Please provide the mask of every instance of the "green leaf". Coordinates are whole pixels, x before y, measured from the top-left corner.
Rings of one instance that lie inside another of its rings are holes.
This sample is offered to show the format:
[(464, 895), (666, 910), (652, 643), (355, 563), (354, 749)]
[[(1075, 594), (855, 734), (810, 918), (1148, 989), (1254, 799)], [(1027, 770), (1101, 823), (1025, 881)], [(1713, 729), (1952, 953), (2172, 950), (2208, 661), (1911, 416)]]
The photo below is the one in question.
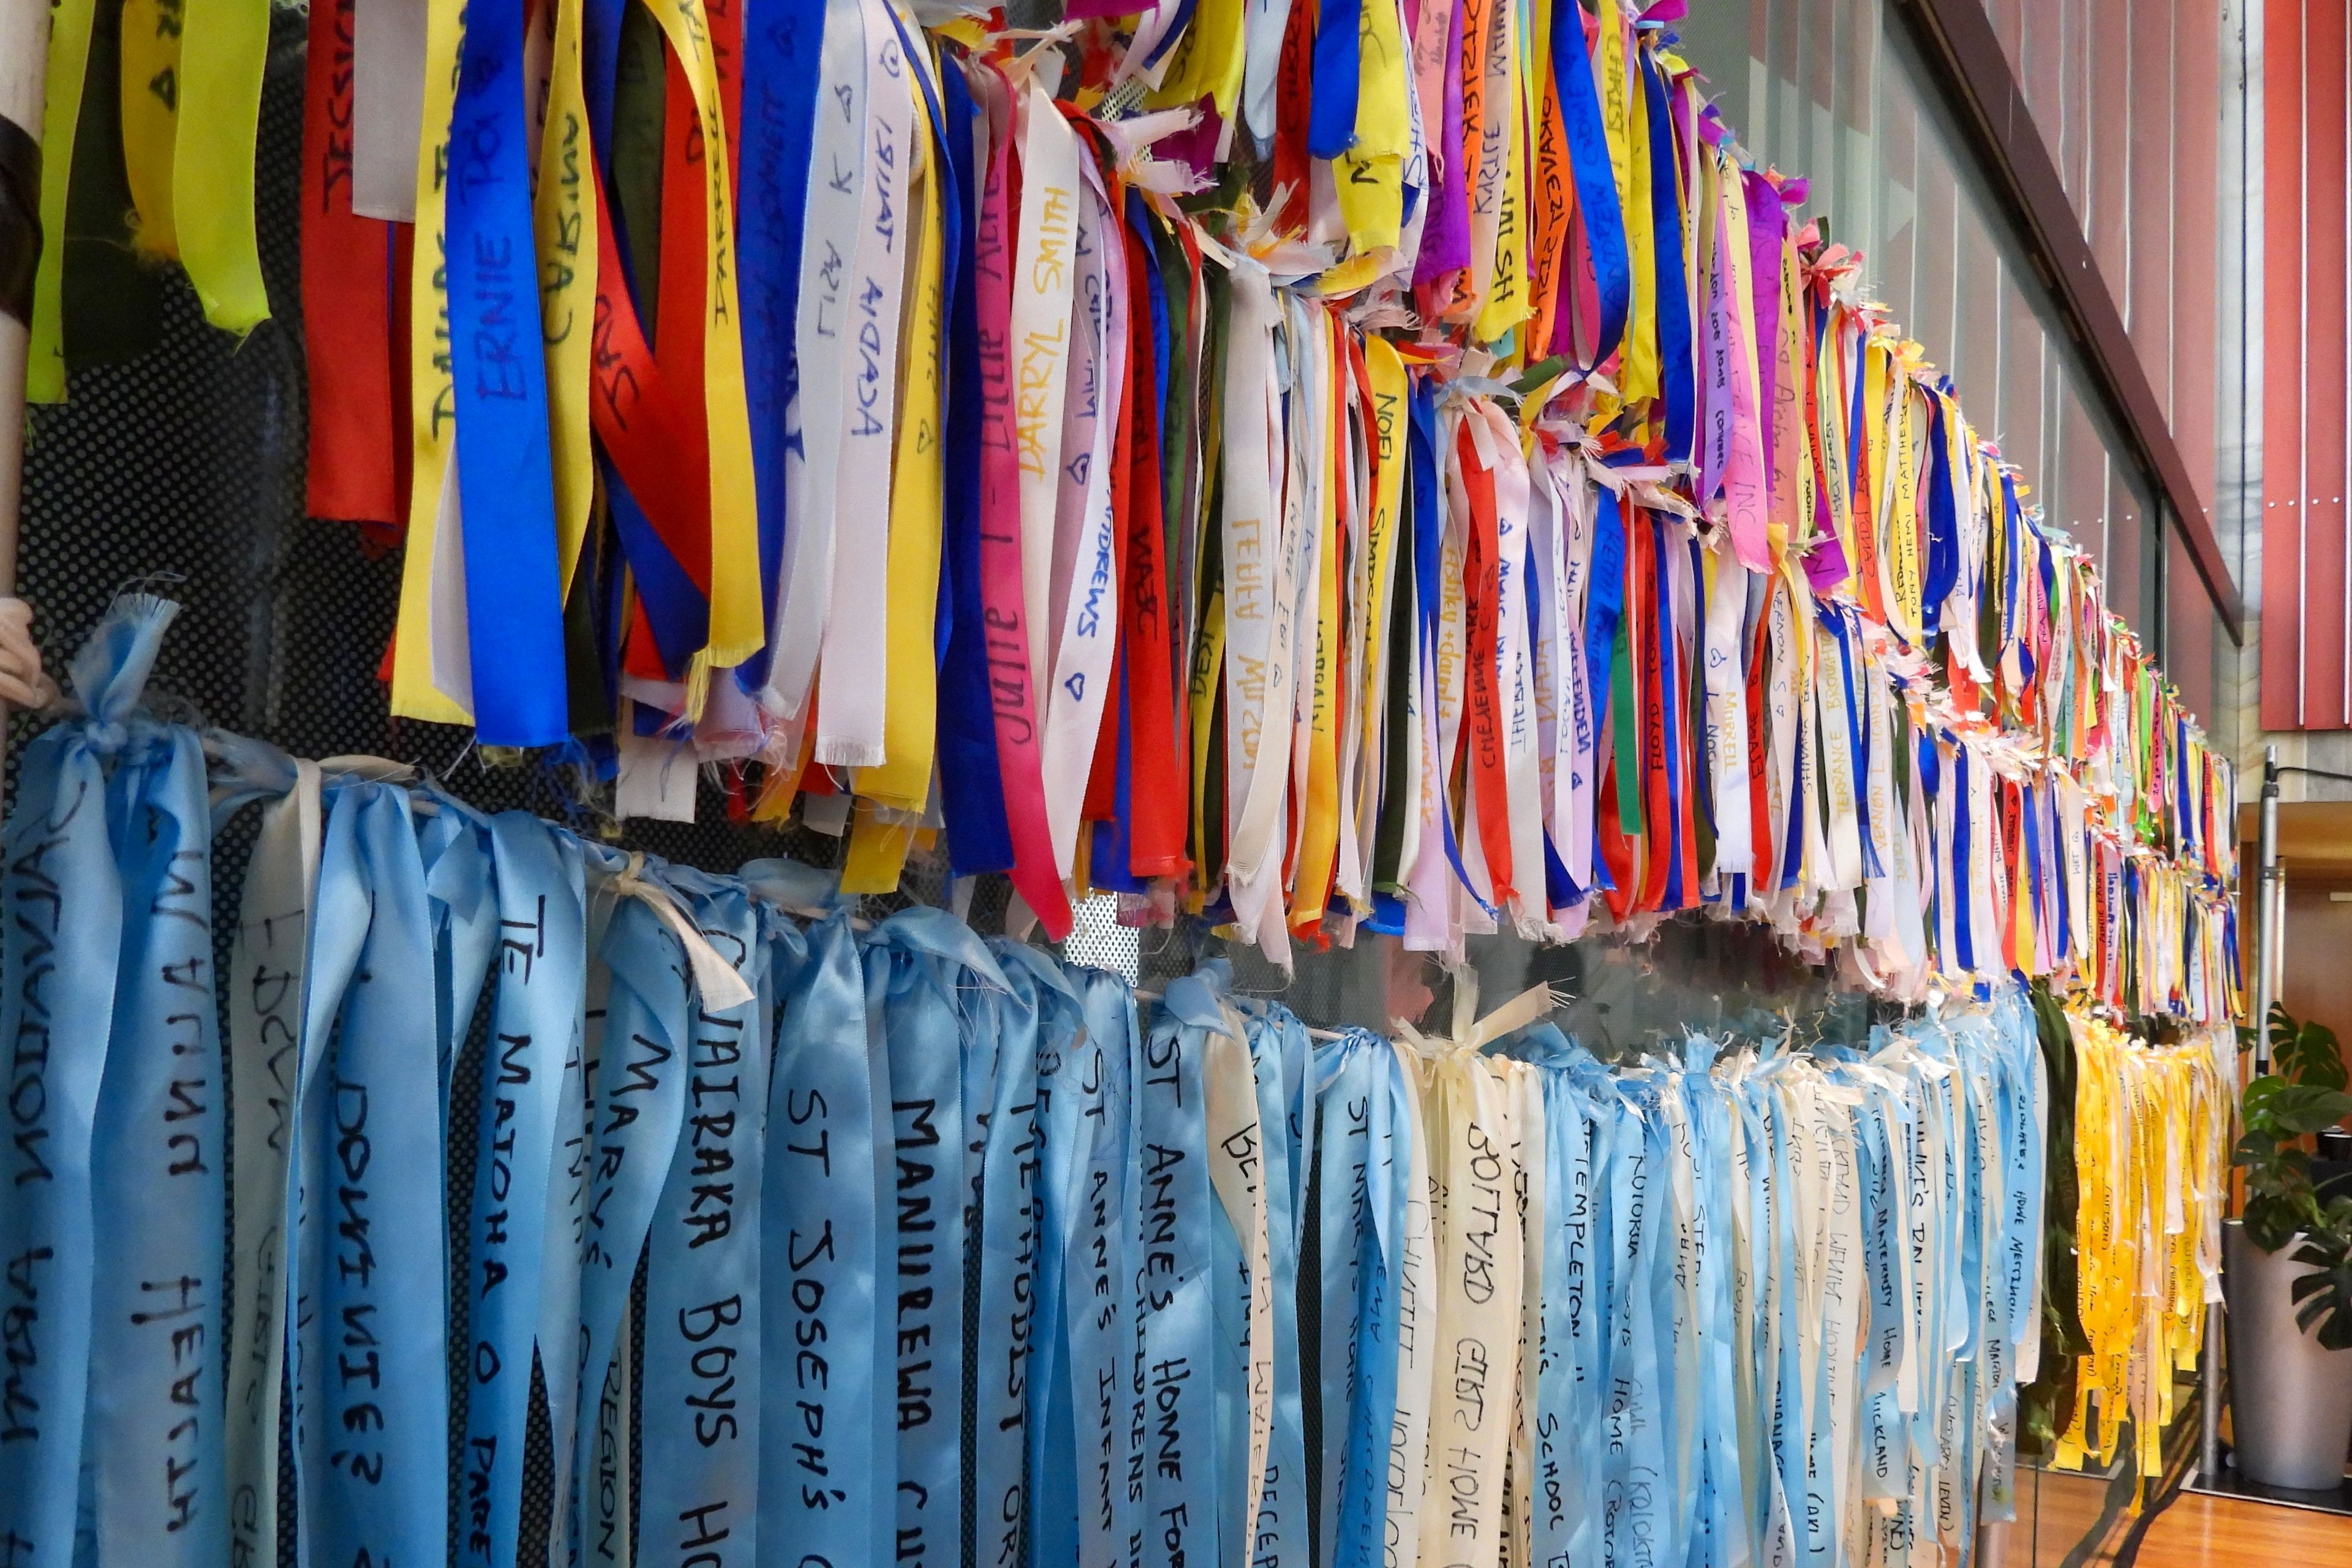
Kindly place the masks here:
[(2264, 1253), (2275, 1253), (2289, 1241), (2300, 1227), (2301, 1216), (2293, 1204), (2269, 1194), (2252, 1194), (2249, 1198), (2243, 1218), (2246, 1236)]
[(2300, 1062), (2299, 1081), (2317, 1084), (2329, 1089), (2342, 1090), (2347, 1087), (2347, 1069), (2336, 1037), (2332, 1029), (2316, 1023), (2305, 1023), (2300, 1031), (2299, 1058)]
[(2334, 1125), (2352, 1113), (2352, 1097), (2339, 1089), (2299, 1083), (2288, 1087), (2269, 1097), (2266, 1105), (2267, 1119), (2293, 1136), (2313, 1133)]

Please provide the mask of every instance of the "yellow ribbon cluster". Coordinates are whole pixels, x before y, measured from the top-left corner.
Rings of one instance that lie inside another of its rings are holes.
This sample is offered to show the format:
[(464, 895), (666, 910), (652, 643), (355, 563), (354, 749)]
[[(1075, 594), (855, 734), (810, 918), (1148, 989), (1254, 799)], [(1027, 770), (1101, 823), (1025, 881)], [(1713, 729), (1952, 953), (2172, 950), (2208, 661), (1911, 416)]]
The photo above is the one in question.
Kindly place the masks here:
[(2078, 1308), (2090, 1349), (2081, 1360), (2072, 1416), (2056, 1447), (2062, 1468), (2110, 1460), (2127, 1424), (2141, 1477), (2160, 1474), (2162, 1432), (2176, 1412), (2175, 1373), (2193, 1370), (2201, 1349), (2206, 1304), (2219, 1299), (2221, 1226), (2226, 1203), (2228, 1136), (2235, 1088), (2233, 1041), (2227, 1026), (2210, 1026), (2170, 1046), (2146, 1046), (2088, 1011), (2069, 1010), (2077, 1061), (2074, 1144), (2079, 1189), (2077, 1221)]

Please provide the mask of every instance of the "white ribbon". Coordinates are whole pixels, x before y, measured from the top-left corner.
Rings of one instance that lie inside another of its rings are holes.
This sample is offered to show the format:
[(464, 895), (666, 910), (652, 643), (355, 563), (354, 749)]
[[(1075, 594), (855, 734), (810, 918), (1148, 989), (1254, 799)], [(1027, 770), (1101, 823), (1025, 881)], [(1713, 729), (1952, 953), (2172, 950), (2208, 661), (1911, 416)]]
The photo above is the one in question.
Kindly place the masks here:
[(1029, 642), (1032, 690), (1043, 691), (1050, 676), (1049, 600), (1060, 467), (1066, 458), (1061, 447), (1072, 336), (1071, 329), (1081, 195), (1076, 142), (1045, 89), (1032, 79), (1020, 98), (1022, 183), (1010, 319), (1025, 625), (1040, 630)]
[(845, 342), (839, 387), (841, 419), (830, 609), (822, 642), (815, 760), (836, 766), (876, 767), (884, 763), (888, 639), (887, 580), (901, 312), (919, 209), (911, 187), (916, 110), (908, 61), (884, 0), (863, 0), (866, 88), (864, 176), (851, 286), (843, 320)]
[(1046, 811), (1059, 875), (1071, 877), (1087, 787), (1109, 692), (1120, 595), (1112, 484), (1115, 441), (1127, 360), (1128, 321), (1123, 234), (1091, 159), (1080, 164), (1084, 184), (1077, 240), (1076, 351), (1064, 416), (1052, 580), (1054, 624), (1061, 627), (1047, 703), (1042, 753)]

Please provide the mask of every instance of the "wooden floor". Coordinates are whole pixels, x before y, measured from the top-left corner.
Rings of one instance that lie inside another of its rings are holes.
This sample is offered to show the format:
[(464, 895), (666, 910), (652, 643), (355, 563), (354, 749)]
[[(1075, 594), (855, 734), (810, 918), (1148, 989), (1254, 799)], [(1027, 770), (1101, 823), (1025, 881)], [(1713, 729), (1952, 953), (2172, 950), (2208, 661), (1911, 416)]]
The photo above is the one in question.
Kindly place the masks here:
[(2183, 1493), (2150, 1523), (2134, 1561), (2136, 1568), (2236, 1568), (2242, 1563), (2263, 1568), (2352, 1568), (2352, 1518), (2247, 1500)]

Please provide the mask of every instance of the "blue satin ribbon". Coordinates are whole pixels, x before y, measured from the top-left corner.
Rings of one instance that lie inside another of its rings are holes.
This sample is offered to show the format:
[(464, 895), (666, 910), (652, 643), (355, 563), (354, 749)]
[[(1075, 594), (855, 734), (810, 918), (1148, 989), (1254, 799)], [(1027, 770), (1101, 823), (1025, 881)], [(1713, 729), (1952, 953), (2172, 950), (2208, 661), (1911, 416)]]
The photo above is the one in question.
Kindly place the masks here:
[(682, 898), (701, 937), (752, 989), (750, 999), (724, 1008), (694, 991), (677, 1026), (683, 1059), (683, 1122), (646, 1240), (643, 1376), (638, 1419), (643, 1494), (636, 1513), (640, 1552), (709, 1568), (744, 1568), (757, 1561), (758, 1455), (763, 1399), (760, 1220), (770, 1051), (759, 996), (769, 950), (760, 932), (760, 917), (740, 882), (670, 867), (662, 878)]
[[(533, 1360), (541, 1334), (550, 1187), (566, 1114), (564, 1096), (585, 994), (586, 934), (582, 859), (576, 842), (529, 815), (514, 811), (487, 825), (496, 871), (496, 994), (489, 1037), (480, 1062), (480, 1110), (469, 1221), (468, 1270), (465, 1288), (468, 1325), (467, 1426), (460, 1459), (465, 1511), (459, 1537), (462, 1559), (495, 1568), (513, 1561), (519, 1543)], [(571, 1368), (551, 1344), (545, 1379), (550, 1387)]]
[(1930, 638), (1941, 629), (1943, 605), (1958, 582), (1960, 563), (1956, 475), (1951, 463), (1946, 428), (1946, 405), (1941, 398), (1931, 398), (1928, 437), (1928, 543), (1926, 577), (1923, 586), (1923, 634)]
[(1305, 1023), (1280, 1005), (1251, 1003), (1244, 1005), (1261, 1127), (1258, 1182), (1266, 1202), (1274, 1324), (1273, 1425), (1258, 1512), (1246, 1535), (1245, 1557), (1252, 1568), (1309, 1568), (1309, 1518), (1316, 1501), (1308, 1488), (1299, 1343), (1299, 1260), (1307, 1228), (1307, 1178), (1318, 1159), (1314, 1108), (1307, 1084), (1314, 1051)]
[(387, 784), (331, 780), (313, 932), (298, 1103), (290, 1312), (293, 1437), (303, 1561), (321, 1565), (390, 1563), (446, 1534), (449, 1500), (444, 1154), (434, 1014), (415, 1005), (415, 977), (431, 973), (434, 958), (425, 880), (407, 794)]
[[(1664, 397), (1664, 457), (1668, 462), (1688, 462), (1693, 458), (1696, 423), (1697, 363), (1694, 352), (1693, 309), (1688, 271), (1677, 262), (1684, 254), (1683, 192), (1671, 107), (1664, 72), (1653, 49), (1640, 48), (1635, 53), (1650, 129), (1652, 211), (1656, 256), (1664, 262), (1657, 268), (1656, 306)], [(1770, 365), (1775, 350), (1760, 340), (1756, 347), (1766, 366)], [(1759, 317), (1756, 324), (1759, 341), (1768, 330), (1777, 334), (1777, 323)], [(1778, 411), (1768, 406), (1762, 412), (1768, 426)], [(1770, 289), (1772, 299), (1779, 299), (1777, 278)], [(1569, 25), (1581, 27), (1580, 19), (1570, 19)], [(1768, 437), (1767, 457), (1773, 455)]]
[(1360, 1029), (1318, 1050), (1316, 1075), (1319, 1344), (1347, 1347), (1344, 1359), (1327, 1347), (1320, 1357), (1321, 1463), (1320, 1533), (1326, 1559), (1341, 1568), (1376, 1568), (1385, 1561), (1385, 1531), (1397, 1397), (1405, 1212), (1412, 1133), (1409, 1096), (1418, 1095), (1386, 1041)]
[(1001, 990), (983, 990), (975, 999), (966, 1040), (966, 1117), (980, 1150), (976, 1338), (971, 1343), (972, 1500), (970, 1549), (973, 1561), (1009, 1565), (1021, 1560), (1029, 1510), (1026, 1470), (1028, 1394), (1036, 1325), (1034, 1310), (1043, 1216), (1030, 1196), (1040, 1167), (1038, 972), (1009, 959), (1014, 944), (1000, 937), (988, 945), (1003, 963)]
[(1217, 1356), (1211, 1237), (1216, 1203), (1208, 1174), (1202, 1071), (1208, 1031), (1224, 1027), (1218, 1003), (1222, 970), (1211, 969), (1171, 983), (1132, 1064), (1130, 1216), (1134, 1228), (1136, 1354), (1131, 1383), (1132, 1422), (1142, 1430), (1141, 1561), (1148, 1568), (1175, 1568), (1220, 1561), (1214, 1383)]
[(100, 1559), (196, 1568), (226, 1559), (228, 1546), (224, 1405), (226, 1089), (215, 999), (210, 839), (205, 760), (194, 731), (134, 717), (106, 786), (105, 810), (116, 850), (121, 898), (119, 976), (93, 1126), (91, 1212), (99, 1243), (92, 1296), (85, 1458)]
[(7, 983), (0, 994), (0, 1033), (12, 1043), (5, 1138), (0, 1143), (0, 1539), (21, 1568), (71, 1568), (92, 1342), (94, 1137), (126, 912), (106, 810), (106, 761), (121, 750), (174, 605), (143, 598), (118, 602), (73, 665), (72, 684), (88, 717), (53, 726), (24, 749), (0, 851), (0, 950)]
[(434, 942), (436, 1039), (445, 1132), (453, 1076), (489, 972), (499, 912), (493, 886), (493, 860), (485, 845), (483, 817), (436, 790), (436, 811), (415, 816), (420, 861), (425, 871), (428, 920)]
[(836, 913), (810, 929), (806, 967), (782, 997), (770, 1100), (768, 1152), (763, 1172), (761, 1276), (763, 1361), (768, 1380), (761, 1416), (759, 1532), (770, 1543), (789, 1542), (802, 1558), (843, 1567), (889, 1561), (875, 1555), (877, 1521), (887, 1531), (894, 1516), (890, 1477), (873, 1463), (877, 1436), (891, 1430), (879, 1413), (882, 1392), (893, 1381), (876, 1362), (877, 1232), (874, 1089), (862, 969), (847, 915)]
[[(1075, 1563), (1085, 1568), (1115, 1568), (1126, 1560), (1138, 1519), (1129, 1478), (1138, 1436), (1127, 1426), (1125, 1392), (1135, 1342), (1127, 1291), (1133, 1275), (1131, 1226), (1127, 1223), (1130, 1173), (1130, 1069), (1140, 1045), (1135, 995), (1127, 983), (1105, 972), (1073, 967), (1071, 977), (1082, 994), (1084, 1028), (1059, 1067), (1046, 1135), (1050, 1152), (1059, 1133), (1074, 1144), (1077, 1154), (1063, 1194), (1061, 1309), (1064, 1342), (1048, 1395), (1055, 1416), (1045, 1447), (1053, 1458), (1038, 1477), (1034, 1563)], [(1043, 1544), (1057, 1538), (1065, 1491), (1074, 1513), (1075, 1536), (1067, 1557), (1049, 1557)], [(1065, 1452), (1069, 1456), (1067, 1489), (1055, 1475)]]
[[(1579, 356), (1581, 367), (1588, 370), (1607, 361), (1623, 338), (1631, 294), (1631, 268), (1623, 216), (1616, 188), (1596, 82), (1584, 35), (1584, 14), (1581, 5), (1559, 5), (1552, 13), (1551, 54), (1555, 81), (1577, 195), (1576, 206), (1592, 263), (1599, 307), (1599, 338), (1589, 357)], [(1563, 283), (1576, 280), (1573, 265), (1563, 268)]]
[[(1313, 157), (1338, 160), (1354, 144), (1360, 90), (1360, 28), (1362, 0), (1323, 0), (1316, 15), (1312, 44), (1307, 149)], [(1335, 177), (1347, 178), (1343, 172), (1334, 171)]]
[(577, 1520), (572, 1537), (580, 1561), (607, 1568), (630, 1560), (629, 1407), (623, 1331), (632, 1290), (686, 1117), (691, 1005), (686, 958), (677, 939), (641, 898), (624, 894), (608, 881), (591, 896), (617, 899), (598, 952), (610, 978), (594, 1075), (593, 1170), (582, 1262)]
[(980, 472), (983, 403), (978, 328), (976, 244), (982, 171), (973, 168), (974, 105), (961, 66), (948, 59), (940, 72), (947, 159), (960, 203), (959, 246), (948, 254), (954, 275), (949, 289), (948, 374), (945, 385), (941, 612), (949, 626), (940, 649), (938, 756), (950, 858), (958, 876), (1011, 868), (1013, 859), (1003, 800), (993, 723), (980, 561)]
[(524, 99), (524, 16), (520, 5), (488, 5), (467, 13), (449, 133), (446, 184), (447, 302), (457, 423), (457, 479), (463, 523), (467, 633), (476, 732), (485, 745), (550, 746), (567, 737), (569, 718), (563, 621)]
[(1003, 986), (998, 965), (971, 930), (940, 910), (917, 908), (896, 913), (876, 930), (865, 951), (867, 1016), (881, 1025), (888, 1058), (893, 1142), (891, 1224), (885, 1231), (886, 1282), (877, 1290), (892, 1331), (896, 1469), (895, 1561), (908, 1568), (955, 1568), (968, 1528), (961, 1479), (961, 1415), (967, 1367), (967, 1162), (961, 1061), (965, 986)]
[(1030, 1523), (1024, 1559), (1028, 1563), (1069, 1564), (1078, 1560), (1078, 1475), (1088, 1456), (1078, 1453), (1065, 1326), (1069, 1312), (1085, 1310), (1085, 1300), (1068, 1296), (1069, 1252), (1092, 1136), (1084, 1120), (1087, 1097), (1079, 1083), (1081, 1052), (1091, 1065), (1100, 1047), (1087, 1040), (1083, 970), (1066, 971), (1050, 954), (1026, 945), (1003, 949), (1005, 967), (1022, 972), (1021, 983), (1037, 1008), (1036, 1089), (1040, 1145), (1034, 1208), (1038, 1217), (1038, 1259), (1029, 1367), (1026, 1424)]
[[(745, 17), (740, 70), (743, 96), (738, 175), (738, 279), (744, 380), (753, 464), (765, 625), (773, 626), (785, 540), (785, 451), (793, 437), (786, 413), (800, 389), (794, 330), (806, 198), (805, 172), (811, 160), (824, 16), (824, 0), (782, 0), (755, 7)], [(755, 693), (764, 683), (772, 649), (764, 646), (735, 671), (741, 689)]]

